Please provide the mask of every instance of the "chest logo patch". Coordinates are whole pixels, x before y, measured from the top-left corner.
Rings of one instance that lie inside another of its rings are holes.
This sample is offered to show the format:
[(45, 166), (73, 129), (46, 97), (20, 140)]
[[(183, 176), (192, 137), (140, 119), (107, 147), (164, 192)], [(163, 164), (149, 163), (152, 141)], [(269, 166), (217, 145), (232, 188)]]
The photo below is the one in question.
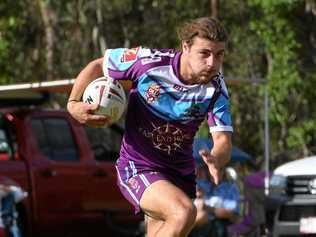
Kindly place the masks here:
[(156, 84), (152, 84), (147, 90), (145, 93), (146, 101), (149, 103), (154, 103), (158, 98), (160, 94), (160, 86)]
[(186, 110), (186, 115), (190, 117), (197, 118), (199, 118), (201, 115), (200, 108), (197, 104), (193, 104), (190, 108)]

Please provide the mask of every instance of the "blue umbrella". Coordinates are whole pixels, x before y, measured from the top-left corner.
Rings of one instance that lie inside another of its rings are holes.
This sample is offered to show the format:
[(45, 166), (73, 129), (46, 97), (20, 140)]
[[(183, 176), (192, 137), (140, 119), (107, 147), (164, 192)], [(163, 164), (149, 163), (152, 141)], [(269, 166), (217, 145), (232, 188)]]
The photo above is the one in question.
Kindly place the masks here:
[[(212, 148), (213, 144), (212, 140), (208, 138), (196, 138), (194, 139), (193, 148), (193, 155), (196, 160), (200, 160), (200, 156), (198, 152), (199, 150), (203, 148), (209, 150)], [(238, 147), (234, 146), (233, 145), (232, 152), (231, 163), (239, 162), (243, 162), (251, 160), (251, 156), (245, 152), (239, 149)]]

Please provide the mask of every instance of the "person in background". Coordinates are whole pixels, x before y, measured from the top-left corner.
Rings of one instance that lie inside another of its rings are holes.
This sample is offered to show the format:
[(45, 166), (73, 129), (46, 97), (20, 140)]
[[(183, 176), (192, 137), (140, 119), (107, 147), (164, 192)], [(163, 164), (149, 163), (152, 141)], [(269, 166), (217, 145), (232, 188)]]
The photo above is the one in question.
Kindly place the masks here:
[(226, 168), (222, 175), (222, 181), (216, 186), (212, 181), (212, 179), (204, 165), (200, 165), (197, 170), (197, 186), (195, 203), (197, 210), (197, 216), (195, 222), (195, 226), (190, 236), (193, 237), (228, 237), (226, 227), (231, 224), (236, 222), (238, 220), (240, 209), (240, 194), (239, 189), (235, 181), (237, 177), (236, 171), (230, 167)]
[(21, 237), (21, 231), (18, 225), (18, 213), (16, 209), (17, 203), (23, 200), (28, 194), (20, 188), (17, 183), (6, 177), (0, 175), (0, 237)]
[(267, 221), (266, 216), (266, 212), (264, 188), (265, 171), (257, 171), (248, 175), (243, 178), (244, 185), (245, 209), (245, 214), (242, 220), (238, 223), (231, 225), (228, 229), (228, 233), (232, 236), (238, 236), (240, 235), (250, 237), (254, 237), (259, 236), (266, 231), (266, 227)]

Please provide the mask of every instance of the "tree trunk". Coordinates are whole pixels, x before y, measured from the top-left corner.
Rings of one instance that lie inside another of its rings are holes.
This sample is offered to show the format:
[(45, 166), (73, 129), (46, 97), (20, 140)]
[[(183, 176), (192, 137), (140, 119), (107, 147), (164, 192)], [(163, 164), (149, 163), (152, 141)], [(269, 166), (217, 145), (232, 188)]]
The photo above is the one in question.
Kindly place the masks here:
[(210, 8), (211, 12), (211, 17), (216, 18), (218, 18), (219, 14), (219, 0), (210, 0), (210, 4), (211, 10)]
[(52, 80), (54, 77), (54, 71), (53, 73), (54, 67), (53, 59), (54, 55), (54, 33), (53, 24), (56, 17), (53, 11), (49, 6), (44, 0), (37, 0), (38, 5), (40, 10), (42, 20), (44, 25), (46, 49), (46, 59), (47, 75), (46, 80)]
[(101, 0), (96, 0), (96, 12), (97, 22), (97, 26), (94, 26), (93, 31), (93, 41), (96, 46), (98, 46), (99, 49), (101, 54), (102, 55), (107, 47), (106, 40), (103, 33), (105, 31), (102, 31), (102, 27), (104, 27), (104, 25), (102, 13), (102, 9)]
[(316, 15), (316, 0), (306, 0), (305, 8), (306, 12), (311, 12), (315, 17)]

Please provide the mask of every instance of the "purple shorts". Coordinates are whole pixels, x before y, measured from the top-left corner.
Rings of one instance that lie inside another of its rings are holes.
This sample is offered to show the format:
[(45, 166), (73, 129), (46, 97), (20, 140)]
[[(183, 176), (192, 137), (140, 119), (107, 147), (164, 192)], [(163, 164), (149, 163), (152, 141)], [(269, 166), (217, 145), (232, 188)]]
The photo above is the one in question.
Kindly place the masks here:
[(124, 165), (117, 163), (116, 167), (117, 173), (117, 183), (124, 197), (133, 205), (135, 210), (135, 214), (137, 214), (141, 211), (140, 206), (140, 200), (144, 191), (148, 187), (153, 183), (159, 180), (168, 180), (179, 188), (191, 198), (195, 198), (195, 184), (195, 174), (193, 173), (189, 175), (183, 176), (176, 174), (167, 174), (160, 171), (153, 171), (149, 170), (143, 171), (138, 171), (133, 161), (129, 161), (129, 163)]

